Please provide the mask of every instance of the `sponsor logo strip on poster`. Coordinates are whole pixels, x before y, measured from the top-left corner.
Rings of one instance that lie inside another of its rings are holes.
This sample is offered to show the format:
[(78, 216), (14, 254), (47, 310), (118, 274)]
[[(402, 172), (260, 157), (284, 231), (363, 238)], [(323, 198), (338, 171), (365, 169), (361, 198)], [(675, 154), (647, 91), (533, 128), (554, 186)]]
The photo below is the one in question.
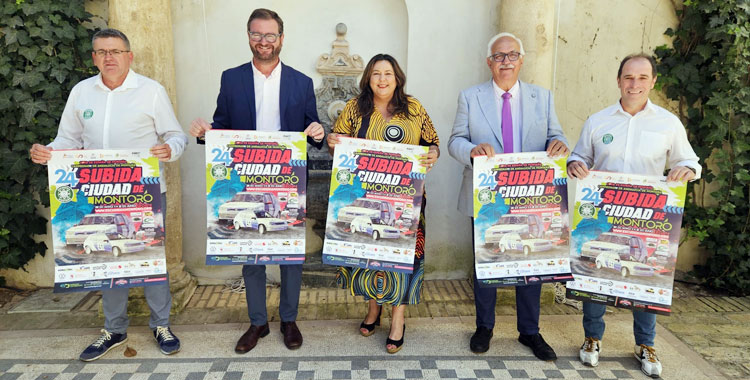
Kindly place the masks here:
[(490, 157), (482, 156), (474, 158), (473, 182), (475, 269), (480, 285), (486, 287), (513, 286), (572, 280), (569, 260), (566, 157), (551, 158), (544, 152), (528, 152), (530, 153), (500, 154)]
[(212, 130), (206, 133), (207, 255), (206, 265), (259, 264), (301, 264), (305, 259), (306, 172), (307, 166), (307, 142), (305, 134), (300, 132), (264, 132), (244, 130)]
[(577, 182), (570, 250), (571, 264), (575, 280), (567, 283), (567, 296), (571, 298), (602, 303), (612, 306), (668, 315), (671, 311), (674, 272), (677, 259), (681, 224), (687, 184), (680, 182), (666, 182), (665, 177), (634, 175), (592, 171), (587, 178)]
[(164, 244), (165, 234), (160, 184), (159, 161), (146, 150), (54, 150), (48, 168), (53, 251), (55, 256), (54, 292), (86, 291), (116, 288), (123, 288), (162, 284), (167, 282), (166, 260)]
[(428, 147), (360, 139), (341, 138), (341, 143), (336, 145), (333, 162), (326, 227), (326, 237), (323, 249), (323, 263), (351, 267), (367, 268), (406, 273), (412, 273), (415, 258), (416, 236), (422, 201), (425, 173), (425, 169), (419, 162), (419, 157), (428, 152)]

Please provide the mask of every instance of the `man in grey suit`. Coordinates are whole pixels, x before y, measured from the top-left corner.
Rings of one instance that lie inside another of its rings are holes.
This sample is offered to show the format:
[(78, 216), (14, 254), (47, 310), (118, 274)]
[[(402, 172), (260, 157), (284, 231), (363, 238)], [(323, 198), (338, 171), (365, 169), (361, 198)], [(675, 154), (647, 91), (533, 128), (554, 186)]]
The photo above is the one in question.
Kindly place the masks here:
[[(488, 42), (487, 64), (492, 74), (492, 80), (469, 88), (461, 92), (458, 99), (458, 107), (448, 147), (451, 156), (465, 165), (458, 204), (459, 213), (473, 217), (472, 186), (473, 177), (472, 166), (474, 157), (485, 155), (492, 156), (496, 153), (546, 151), (551, 156), (564, 156), (570, 151), (555, 112), (552, 94), (546, 89), (517, 80), (525, 54), (521, 40), (509, 33), (499, 33)], [(549, 361), (557, 358), (555, 352), (542, 338), (538, 327), (541, 284), (516, 287), (517, 327), (520, 334), (519, 341), (530, 348), (538, 359)], [(476, 313), (476, 331), (470, 340), (470, 349), (476, 353), (486, 352), (489, 348), (495, 321), (496, 288), (480, 288), (475, 273), (474, 278), (474, 290)]]

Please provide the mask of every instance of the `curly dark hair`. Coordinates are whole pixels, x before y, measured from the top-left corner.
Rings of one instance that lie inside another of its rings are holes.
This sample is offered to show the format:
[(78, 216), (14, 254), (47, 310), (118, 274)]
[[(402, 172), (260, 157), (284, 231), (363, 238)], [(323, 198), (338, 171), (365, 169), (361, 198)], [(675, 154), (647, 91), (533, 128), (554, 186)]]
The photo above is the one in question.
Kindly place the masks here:
[(364, 118), (370, 116), (374, 110), (374, 95), (370, 85), (370, 80), (376, 63), (380, 61), (387, 61), (392, 65), (396, 81), (396, 88), (389, 104), (388, 109), (393, 115), (402, 114), (409, 118), (411, 115), (408, 108), (410, 95), (406, 94), (404, 90), (406, 79), (405, 75), (395, 58), (388, 54), (377, 54), (370, 59), (365, 68), (359, 84), (360, 89), (360, 93), (357, 97), (357, 103), (359, 116)]

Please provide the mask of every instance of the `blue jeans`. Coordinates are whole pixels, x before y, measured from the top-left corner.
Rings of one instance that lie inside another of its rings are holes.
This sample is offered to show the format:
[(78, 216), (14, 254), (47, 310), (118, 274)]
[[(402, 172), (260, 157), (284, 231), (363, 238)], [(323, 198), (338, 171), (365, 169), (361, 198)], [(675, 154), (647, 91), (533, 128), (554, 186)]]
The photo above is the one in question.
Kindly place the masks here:
[[(117, 289), (102, 289), (102, 307), (105, 320), (105, 329), (110, 332), (118, 334), (125, 333), (129, 325), (129, 320), (127, 312), (129, 288), (121, 288)], [(150, 328), (153, 330), (158, 326), (169, 326), (169, 318), (171, 310), (171, 301), (172, 301), (169, 283), (147, 286), (144, 289), (145, 298), (151, 311), (149, 323)], [(166, 193), (162, 193), (161, 198), (162, 214), (164, 226), (166, 225)]]
[[(606, 305), (598, 303), (587, 302), (583, 302), (583, 326), (586, 337), (592, 337), (601, 340), (605, 329), (605, 325), (603, 317), (606, 311)], [(644, 344), (650, 346), (654, 346), (656, 319), (656, 314), (633, 310), (633, 331), (636, 345)]]

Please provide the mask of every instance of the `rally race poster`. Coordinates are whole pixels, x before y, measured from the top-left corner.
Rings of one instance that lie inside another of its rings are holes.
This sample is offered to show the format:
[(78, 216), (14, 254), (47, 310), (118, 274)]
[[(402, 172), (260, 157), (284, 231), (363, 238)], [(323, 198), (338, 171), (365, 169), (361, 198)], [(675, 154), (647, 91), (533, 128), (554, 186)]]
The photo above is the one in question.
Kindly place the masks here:
[(425, 169), (419, 162), (419, 157), (427, 153), (429, 147), (342, 137), (334, 152), (330, 187), (325, 240), (323, 250), (323, 263), (333, 265), (366, 268), (405, 273), (412, 273), (415, 258), (416, 236), (423, 196)]
[(575, 280), (567, 283), (567, 297), (579, 300), (602, 303), (613, 306), (667, 315), (671, 313), (672, 294), (674, 274), (677, 258), (683, 209), (686, 193), (686, 184), (681, 182), (667, 182), (663, 176), (645, 176), (592, 171), (585, 179), (579, 180), (575, 197), (575, 204), (570, 248), (571, 264)]
[(475, 157), (473, 166), (475, 271), (481, 287), (515, 286), (572, 280), (570, 266), (568, 242), (568, 222), (566, 157), (550, 158), (545, 151)]
[(303, 132), (262, 132), (250, 130), (211, 130), (206, 133), (207, 254), (206, 265), (258, 264), (301, 264), (305, 259), (306, 174), (307, 160), (307, 139)]
[(164, 241), (165, 237), (160, 181), (159, 161), (146, 150), (63, 150), (53, 151), (48, 166), (52, 236), (55, 259), (55, 277), (54, 292), (90, 291), (103, 289), (135, 287), (167, 283), (167, 274)]

